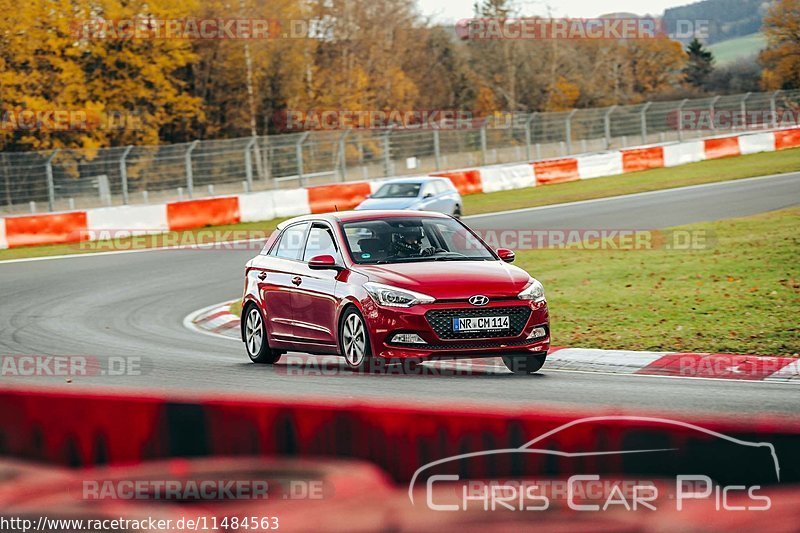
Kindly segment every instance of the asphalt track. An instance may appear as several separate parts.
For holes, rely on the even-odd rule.
[[[323,398],[328,401],[413,402],[439,406],[469,404],[522,407],[588,408],[626,412],[642,410],[680,414],[723,413],[730,415],[763,413],[800,420],[800,398],[794,385],[594,374],[544,370],[537,376],[516,376],[491,368],[471,376],[355,375],[345,371],[329,375],[292,375],[280,364],[274,367],[250,364],[240,343],[191,332],[181,324],[186,315],[202,307],[236,297],[241,292],[243,266],[256,250],[220,250],[180,249],[0,263],[0,355],[90,355],[102,360],[109,356],[142,358],[142,375],[76,377],[69,383],[62,377],[0,377],[0,383],[19,385],[59,385],[73,390],[83,387],[277,396],[287,398]],[[800,204],[800,172],[778,176],[735,181],[468,218],[468,224],[481,229],[659,228],[688,223],[749,215]]]

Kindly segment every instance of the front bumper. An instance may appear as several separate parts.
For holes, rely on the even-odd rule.
[[[550,347],[549,315],[546,302],[536,303],[513,298],[492,301],[487,306],[475,307],[466,302],[436,302],[432,304],[416,305],[409,308],[391,308],[378,305],[369,297],[363,304],[374,356],[389,359],[445,359],[489,357],[505,355],[520,355],[547,352]],[[477,313],[488,316],[502,314],[511,316],[509,332],[491,334],[477,333],[457,334],[446,327],[450,317]],[[390,342],[396,333],[415,333],[424,340],[426,344],[399,344]],[[544,337],[529,339],[529,335],[535,327],[544,327],[546,332]]]

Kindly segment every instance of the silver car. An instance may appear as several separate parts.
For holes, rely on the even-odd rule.
[[[460,217],[462,213],[462,197],[448,178],[435,177],[394,178],[383,182],[379,188],[365,200],[354,209],[359,210],[408,210],[433,211]]]

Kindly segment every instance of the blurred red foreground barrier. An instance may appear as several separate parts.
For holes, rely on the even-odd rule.
[[[534,448],[561,453],[508,453],[447,462],[436,473],[456,472],[466,477],[560,475],[590,472],[599,474],[672,476],[685,473],[702,473],[722,482],[777,483],[774,458],[764,446],[746,446],[732,441],[768,442],[780,461],[780,482],[800,482],[800,425],[777,419],[759,418],[684,421],[622,416],[597,412],[574,414],[544,410],[494,410],[472,406],[461,408],[430,408],[411,405],[371,404],[249,399],[180,399],[145,394],[136,396],[66,392],[52,389],[26,390],[10,388],[0,391],[0,454],[72,466],[125,463],[172,457],[268,455],[348,457],[371,461],[397,481],[409,481],[418,469],[428,463],[464,453],[518,448],[535,439]],[[576,455],[588,453],[637,449],[670,450],[655,458],[647,454]]]
[[[26,463],[0,462],[0,519],[29,519],[33,525],[46,520],[40,529],[54,532],[86,530],[57,524],[62,520],[137,520],[144,524],[135,531],[254,530],[349,532],[388,531],[488,533],[527,529],[570,532],[659,532],[676,530],[702,532],[755,531],[768,522],[772,533],[793,532],[800,521],[798,486],[756,488],[760,500],[755,501],[741,490],[726,495],[724,505],[714,496],[684,500],[680,510],[674,498],[675,481],[667,479],[636,480],[631,478],[607,479],[605,484],[570,485],[578,489],[570,496],[564,490],[567,478],[519,480],[516,486],[538,486],[538,491],[519,491],[519,497],[509,498],[506,490],[502,505],[493,505],[488,492],[481,492],[481,482],[468,481],[464,484],[442,482],[415,488],[412,501],[406,485],[392,485],[380,470],[361,461],[244,458],[219,458],[146,462],[138,465],[67,470]],[[657,496],[651,500],[653,508],[633,505],[632,486],[655,487]],[[599,506],[596,511],[575,511],[569,504]],[[133,529],[107,527],[104,531],[129,531]],[[463,487],[473,486],[467,500]],[[763,498],[769,498],[769,509],[763,509]],[[257,495],[246,488],[259,487]],[[614,487],[630,487],[617,493]],[[609,499],[615,503],[603,509]]]

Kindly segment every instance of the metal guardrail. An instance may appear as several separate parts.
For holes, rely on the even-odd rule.
[[[352,180],[364,180],[396,175],[419,174],[470,166],[527,161],[660,142],[676,141],[712,135],[797,125],[800,112],[800,91],[776,91],[611,107],[497,117],[469,129],[413,129],[320,131],[154,146],[125,146],[88,151],[68,149],[40,152],[0,152],[0,213],[11,214],[129,204],[138,204]]]

